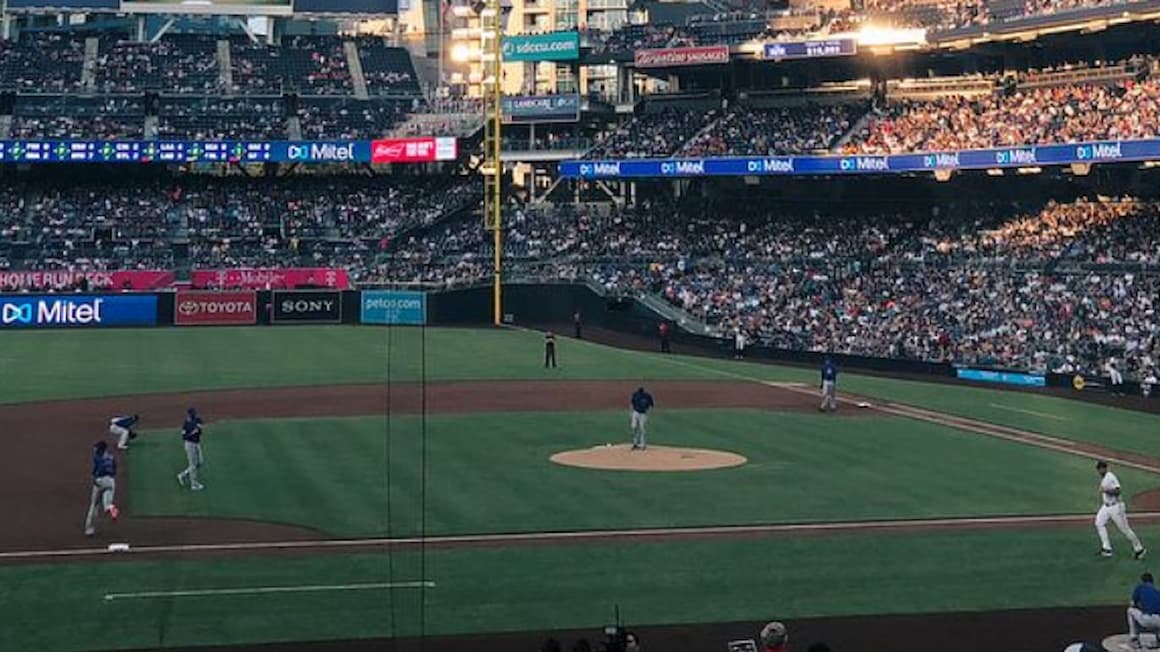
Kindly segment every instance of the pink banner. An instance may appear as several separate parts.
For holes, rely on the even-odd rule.
[[[157,270],[89,271],[76,271],[61,270],[57,271],[0,271],[0,291],[7,291],[57,289],[77,289],[82,280],[88,280],[88,291],[107,290],[121,291],[125,290],[144,291],[165,289],[171,287],[175,277],[173,272]]]
[[[242,269],[196,270],[191,273],[191,288],[199,289],[289,289],[315,287],[345,290],[351,288],[346,270],[334,268],[288,268],[286,269]]]

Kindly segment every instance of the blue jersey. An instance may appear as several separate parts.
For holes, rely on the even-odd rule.
[[[183,424],[181,431],[182,439],[187,442],[200,443],[202,428],[201,429],[202,419],[198,416],[189,416]]]
[[[637,391],[632,395],[631,400],[632,409],[637,413],[646,414],[654,405],[653,397],[642,389]]]
[[[838,371],[835,365],[828,363],[829,364],[824,364],[821,370],[821,377],[822,381],[836,382]]]
[[[94,452],[93,461],[93,469],[92,474],[94,478],[109,477],[114,477],[116,474],[116,462],[114,456],[106,450],[103,454]]]
[[[123,417],[116,417],[112,420],[112,424],[124,428],[130,428],[138,422],[139,418],[140,417],[134,416]]]
[[[1132,602],[1140,608],[1145,614],[1160,614],[1160,591],[1152,583],[1140,583],[1134,590],[1132,594]]]

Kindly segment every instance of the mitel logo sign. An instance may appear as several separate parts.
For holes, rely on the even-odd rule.
[[[0,298],[0,327],[15,328],[63,327],[91,327],[125,325],[154,325],[156,321],[156,300],[154,296],[115,295],[107,297],[81,296],[55,297],[51,296]]]
[[[307,144],[290,144],[287,148],[287,158],[292,161],[325,161],[348,162],[355,160],[354,143],[345,144],[329,143],[309,143]]]
[[[340,323],[342,319],[342,293],[334,291],[277,291],[273,293],[271,319],[272,323]]]
[[[33,319],[33,312],[31,304],[18,305],[14,304],[5,304],[3,308],[1,321],[5,324],[21,323],[22,324],[31,324]]]

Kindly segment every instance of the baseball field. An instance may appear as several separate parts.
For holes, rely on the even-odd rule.
[[[597,637],[616,609],[632,627],[738,623],[738,637],[753,636],[740,622],[821,618],[836,649],[876,649],[843,623],[864,615],[905,616],[909,624],[951,613],[1017,610],[1039,619],[1053,608],[1092,607],[1091,629],[1118,622],[1133,582],[1152,560],[1136,561],[1117,531],[1115,559],[1099,559],[1092,520],[1099,503],[1093,458],[1107,458],[1123,484],[1137,533],[1160,554],[1160,417],[1041,394],[842,374],[838,413],[818,413],[815,370],[625,350],[565,338],[559,344],[560,368],[543,369],[541,335],[527,330],[337,327],[6,332],[0,352],[0,430],[5,436],[0,535],[0,650],[61,651],[235,645],[352,639],[588,629]],[[118,459],[118,522],[101,521],[96,537],[83,537],[91,445],[106,435],[109,417],[141,414],[141,436]],[[183,489],[174,478],[185,462],[177,426],[190,405],[206,418],[204,492]],[[655,396],[647,451],[628,452],[628,396],[641,385]],[[1055,630],[1030,632],[1050,644],[1076,630],[1076,622]],[[711,469],[713,456],[727,456],[732,465]]]

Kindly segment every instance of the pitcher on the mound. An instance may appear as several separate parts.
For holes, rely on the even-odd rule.
[[[646,429],[648,417],[648,413],[655,404],[653,398],[644,388],[640,387],[632,395],[630,400],[631,412],[630,426],[632,431],[633,439],[632,450],[645,450],[647,446],[646,441]]]
[[[1146,555],[1146,550],[1128,523],[1125,506],[1121,494],[1121,486],[1116,476],[1108,470],[1107,462],[1100,460],[1096,466],[1097,471],[1101,477],[1100,490],[1103,503],[1096,516],[1095,524],[1101,543],[1100,555],[1104,557],[1112,557],[1113,553],[1107,529],[1107,523],[1110,519],[1132,544],[1135,558],[1140,559]]]

